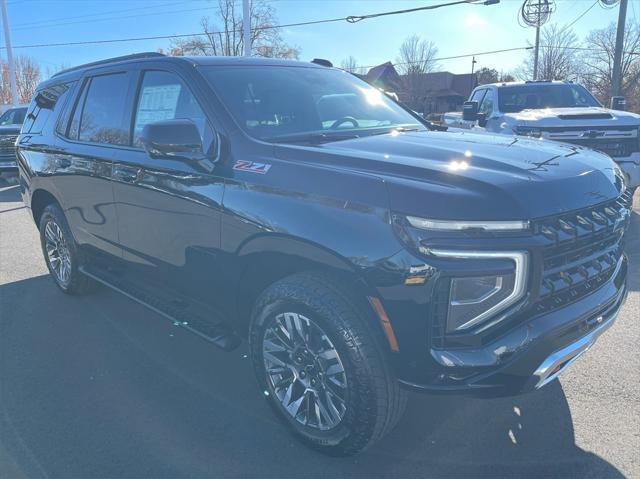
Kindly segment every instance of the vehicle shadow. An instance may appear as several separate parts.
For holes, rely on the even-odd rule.
[[[7,202],[20,202],[21,200],[19,192],[18,180],[18,176],[13,173],[0,173],[0,203]]]
[[[560,383],[556,381],[539,391],[515,398],[483,400],[462,397],[411,395],[406,413],[396,430],[366,452],[351,458],[328,458],[301,445],[279,424],[257,389],[245,346],[227,354],[123,297],[103,288],[89,297],[70,297],[59,292],[47,275],[0,285],[0,475],[8,462],[25,477],[197,478],[202,477],[331,477],[464,478],[499,477],[518,478],[569,477],[619,478],[624,476],[609,462],[576,446],[571,412]]]

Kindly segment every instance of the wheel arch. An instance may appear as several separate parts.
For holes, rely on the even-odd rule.
[[[280,235],[265,235],[246,243],[238,253],[241,266],[234,289],[235,295],[235,308],[239,321],[238,328],[242,334],[247,334],[252,310],[261,293],[272,284],[283,278],[302,272],[320,272],[331,275],[353,286],[364,301],[373,292],[364,278],[350,261],[337,253],[312,242]]]
[[[61,205],[59,201],[50,191],[41,188],[34,191],[31,196],[31,209],[34,221],[38,227],[39,225],[40,219],[44,210],[48,205],[52,204],[56,204]]]

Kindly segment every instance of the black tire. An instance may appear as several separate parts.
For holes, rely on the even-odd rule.
[[[365,298],[359,299],[351,287],[334,277],[318,273],[300,273],[281,280],[269,287],[258,299],[253,311],[250,333],[250,343],[253,365],[260,385],[269,403],[279,416],[304,443],[328,455],[343,456],[355,454],[365,449],[380,439],[396,425],[406,408],[407,392],[401,389],[392,371],[384,349],[386,345],[381,334],[373,329],[375,318]],[[277,328],[276,318],[282,318],[286,312],[298,314],[319,327],[332,343],[344,368],[346,394],[344,398],[345,412],[339,423],[327,430],[322,430],[316,425],[309,426],[309,417],[313,415],[313,406],[307,406],[306,416],[299,420],[287,411],[276,394],[271,376],[267,372],[267,367],[263,352],[265,334],[273,335]],[[287,356],[289,352],[278,352]]]
[[[80,255],[67,221],[60,207],[55,203],[47,206],[44,210],[40,218],[39,226],[41,245],[46,264],[53,279],[57,286],[65,293],[76,295],[85,294],[95,289],[96,285],[95,281],[81,273],[79,270],[81,263]],[[47,251],[47,234],[50,234],[52,230],[59,231],[64,245],[63,248],[68,254],[68,274],[64,275],[59,274],[55,267],[52,263],[56,263],[50,257]],[[49,233],[47,229],[49,226]]]

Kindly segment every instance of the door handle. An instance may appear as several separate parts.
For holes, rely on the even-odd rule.
[[[144,175],[143,168],[138,168],[134,169],[130,168],[118,168],[114,173],[114,179],[127,183],[135,184],[141,181]]]

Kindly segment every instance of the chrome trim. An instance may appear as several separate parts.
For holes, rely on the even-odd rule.
[[[491,258],[512,260],[515,265],[515,279],[512,293],[505,299],[469,321],[456,328],[456,330],[463,330],[475,325],[505,309],[513,304],[523,297],[526,292],[526,283],[528,268],[528,253],[524,251],[474,251],[452,250],[442,250],[426,248],[421,248],[421,252],[445,258],[470,259],[484,259]]]
[[[600,315],[595,321],[601,323],[598,327],[586,335],[562,349],[551,354],[536,370],[533,375],[539,378],[535,386],[535,390],[541,388],[552,381],[568,368],[572,363],[591,348],[600,335],[601,335],[613,324],[617,317],[619,309],[618,307],[615,312],[607,319]],[[560,369],[554,370],[561,365]]]
[[[510,221],[468,221],[446,220],[439,220],[429,219],[411,216],[407,216],[406,219],[411,225],[417,228],[431,230],[460,231],[470,229],[481,229],[485,231],[521,231],[529,229],[530,225],[529,221],[522,221],[518,220]]]

